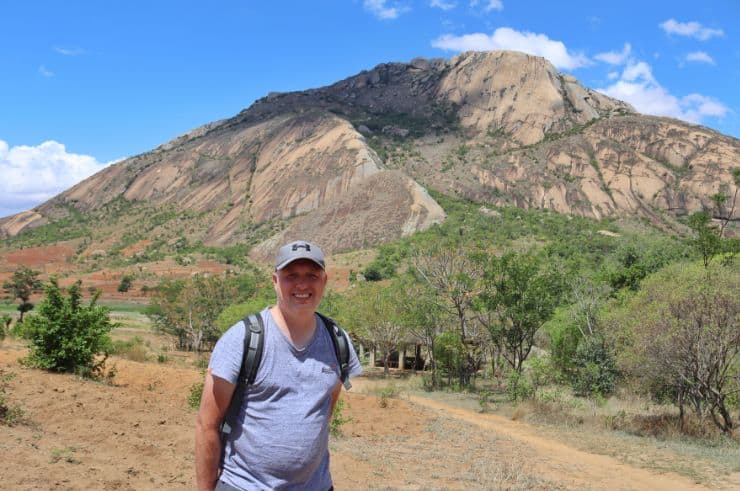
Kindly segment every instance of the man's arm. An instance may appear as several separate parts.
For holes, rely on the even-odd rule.
[[[332,415],[335,407],[340,395],[343,384],[341,382],[337,384],[337,385],[333,390],[332,394],[331,395],[331,406],[330,415]]]
[[[220,427],[229,405],[236,386],[223,379],[212,375],[210,368],[206,374],[200,406],[196,421],[195,442],[195,453],[197,488],[201,491],[212,491],[215,487],[217,481],[221,454]]]

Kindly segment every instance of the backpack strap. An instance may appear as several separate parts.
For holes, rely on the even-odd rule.
[[[335,351],[340,368],[340,380],[348,391],[352,386],[349,379],[350,347],[346,332],[332,319],[320,313],[316,312],[323,322],[329,332]]]
[[[243,343],[243,352],[242,361],[236,383],[237,386],[233,395],[228,409],[221,426],[222,445],[225,440],[232,430],[231,422],[235,421],[241,405],[246,388],[254,382],[261,361],[264,342],[264,325],[260,312],[246,316],[242,321],[245,327],[245,333]]]

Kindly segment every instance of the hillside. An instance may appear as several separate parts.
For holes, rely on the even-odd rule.
[[[713,208],[710,195],[731,192],[731,168],[740,164],[740,141],[709,129],[666,118],[643,116],[626,104],[586,88],[571,76],[559,73],[545,59],[514,52],[466,53],[452,58],[383,64],[327,87],[299,92],[269,95],[232,118],[207,124],[155,149],[109,167],[32,210],[0,219],[0,235],[14,244],[48,244],[72,239],[81,257],[109,254],[146,240],[150,249],[172,254],[189,245],[250,247],[254,258],[267,258],[277,243],[298,235],[321,242],[330,253],[374,246],[424,229],[445,219],[444,210],[427,194],[427,189],[492,205],[543,208],[586,217],[639,216],[667,230],[676,227],[675,217],[704,208],[723,218],[731,210]]]

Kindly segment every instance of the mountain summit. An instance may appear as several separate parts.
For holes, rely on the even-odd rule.
[[[329,252],[366,247],[422,230],[444,219],[444,213],[426,189],[498,205],[545,208],[590,217],[637,214],[664,225],[676,215],[711,207],[711,194],[728,191],[732,183],[731,168],[740,164],[740,141],[706,128],[671,119],[639,115],[631,106],[584,87],[572,76],[559,73],[545,59],[516,52],[468,52],[449,59],[415,59],[408,63],[385,63],[324,88],[268,95],[234,117],[202,126],[153,150],[113,165],[32,210],[0,220],[0,236],[9,237],[51,222],[93,217],[102,223],[118,223],[122,235],[135,233],[170,244],[183,240],[218,245],[248,242],[258,256],[269,255],[275,244],[297,236],[321,242]]]

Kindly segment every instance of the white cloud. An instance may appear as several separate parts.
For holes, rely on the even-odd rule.
[[[10,147],[5,141],[0,140],[0,208],[0,217],[10,214],[29,209],[49,199],[114,162],[101,163],[91,156],[67,152],[64,145],[55,141],[46,141],[37,146],[20,146]]]
[[[600,53],[594,56],[595,59],[602,61],[609,64],[616,65],[621,65],[625,63],[629,57],[631,51],[631,47],[630,43],[625,43],[622,52],[616,52],[612,51],[608,52]]]
[[[691,52],[686,55],[686,61],[713,64],[715,64],[715,62],[711,56],[706,53],[702,51],[695,52]]]
[[[503,2],[500,0],[490,0],[484,9],[486,12],[490,12],[492,10],[499,10],[499,11],[503,10]]]
[[[590,60],[582,54],[570,54],[562,42],[549,39],[546,35],[527,32],[520,32],[507,27],[500,27],[490,36],[483,33],[476,33],[459,36],[444,35],[432,41],[432,46],[449,51],[464,52],[462,51],[515,50],[546,58],[558,68],[563,69],[574,69],[590,64]]]
[[[38,70],[41,75],[47,78],[53,77],[54,73],[43,65],[41,65]]]
[[[406,7],[394,6],[391,7],[387,6],[387,0],[364,0],[363,3],[364,8],[380,19],[386,20],[395,19],[408,10]]]
[[[82,49],[77,47],[64,47],[54,46],[52,49],[56,52],[65,56],[78,56],[83,54],[86,52]]]
[[[645,62],[638,62],[630,61],[622,73],[620,79],[610,86],[605,88],[595,89],[609,96],[628,102],[639,112],[652,115],[673,117],[694,123],[700,123],[707,117],[724,117],[730,110],[720,102],[712,98],[699,94],[691,94],[680,98],[673,95],[658,82],[653,75],[651,67]]]
[[[454,9],[457,5],[456,3],[452,2],[447,2],[443,0],[431,0],[430,5],[430,7],[434,8],[438,8],[444,11],[448,11]]]
[[[617,72],[609,72],[607,76],[610,80],[613,80],[618,78],[619,77],[619,73]]]
[[[703,41],[715,37],[720,37],[724,36],[724,31],[721,29],[715,29],[704,27],[699,23],[694,21],[683,23],[679,22],[674,19],[670,19],[658,25],[668,34],[674,34],[682,36],[692,37]]]
[[[497,10],[501,11],[504,8],[502,0],[484,0],[484,2],[481,2],[481,0],[470,0],[470,7],[476,7],[481,3],[485,3],[485,7],[482,9],[486,12],[489,12],[493,10]]]

